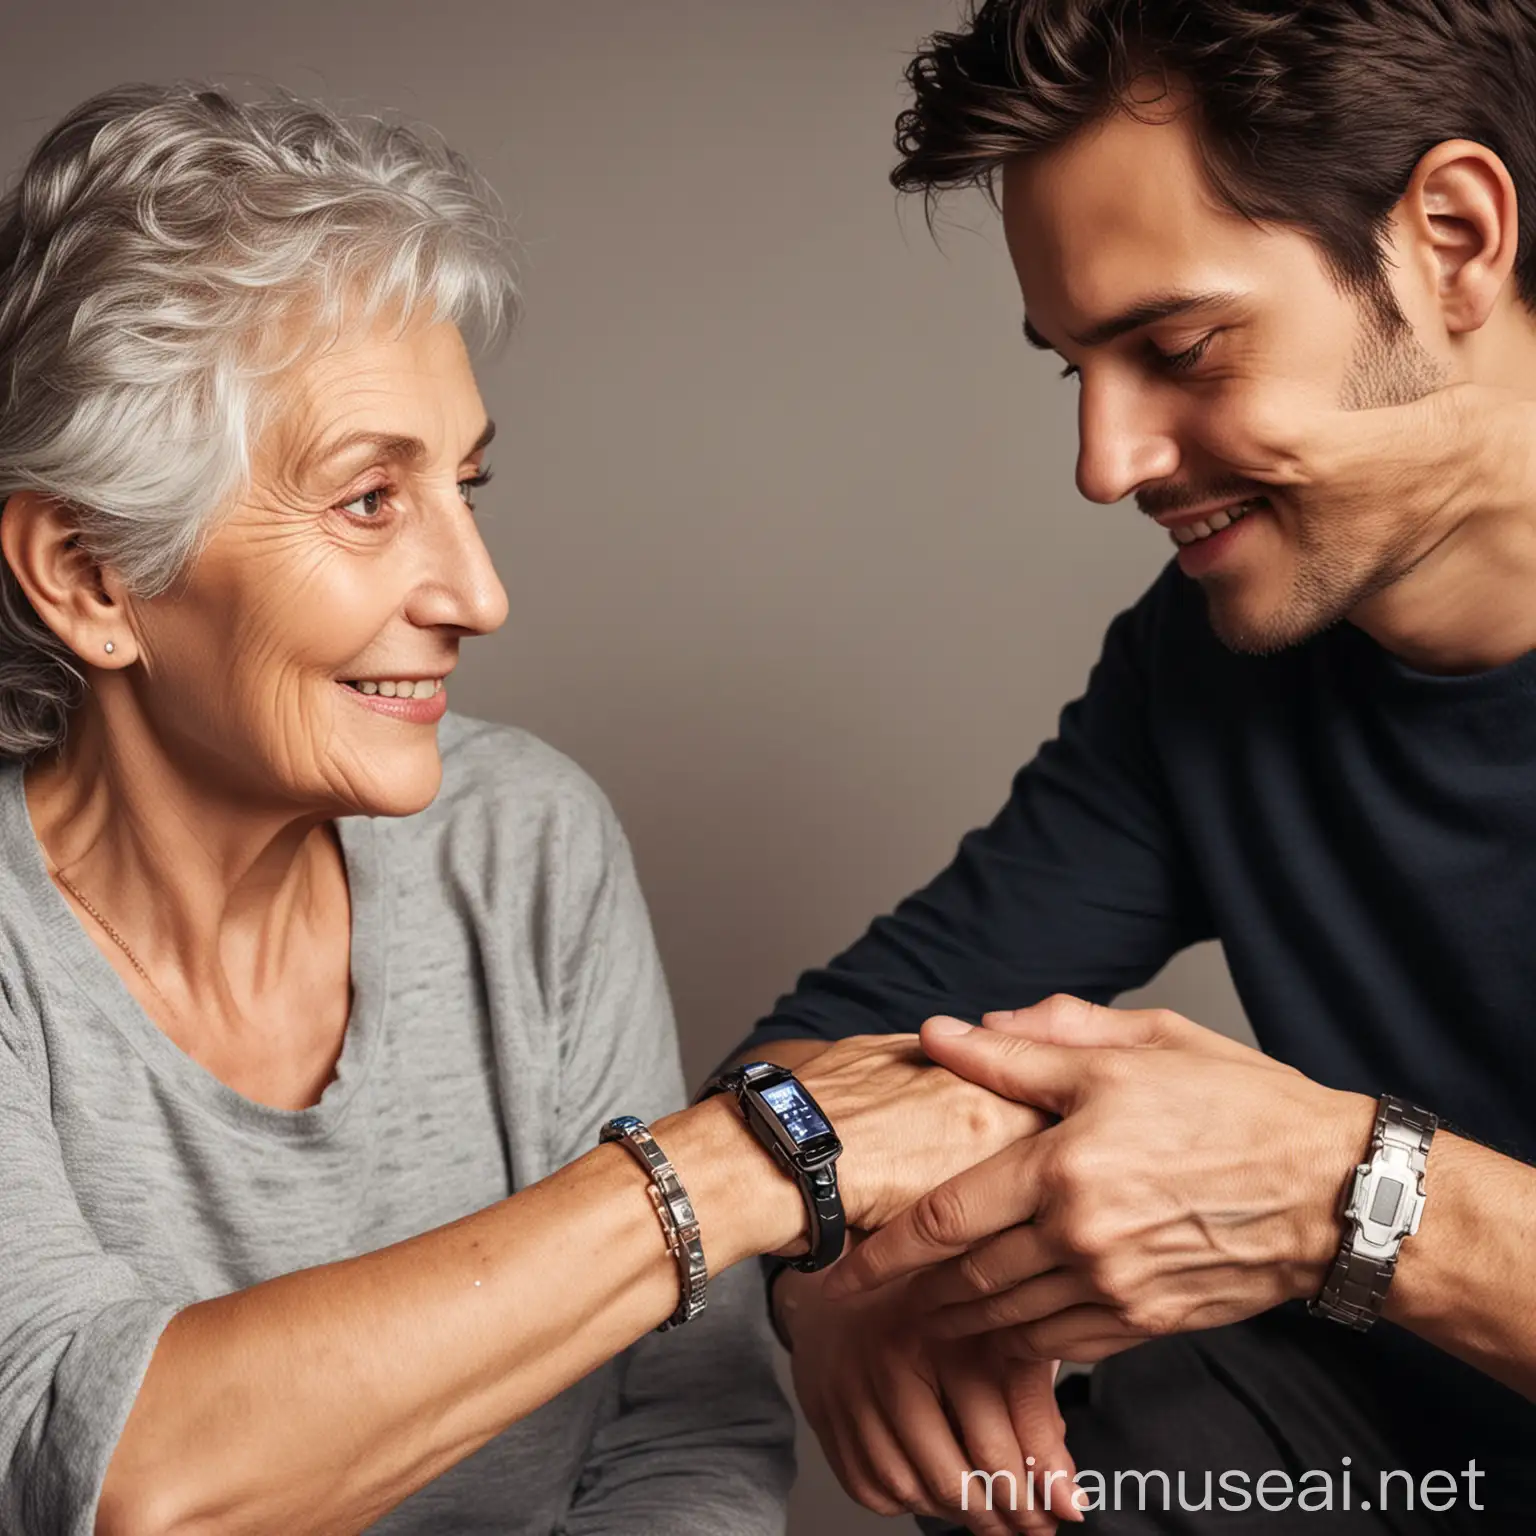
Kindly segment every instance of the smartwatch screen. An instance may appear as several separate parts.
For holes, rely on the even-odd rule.
[[[831,1126],[817,1111],[796,1082],[790,1081],[760,1089],[761,1098],[775,1114],[786,1131],[799,1147],[812,1140],[833,1136]]]

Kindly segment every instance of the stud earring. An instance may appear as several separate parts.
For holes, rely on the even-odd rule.
[[[109,640],[105,644],[104,649],[109,654],[114,653],[115,649],[115,643]]]

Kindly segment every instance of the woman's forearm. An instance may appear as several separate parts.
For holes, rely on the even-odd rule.
[[[678,1305],[679,1279],[639,1168],[621,1148],[603,1147],[525,1191],[469,1217],[369,1255],[296,1273],[184,1309],[161,1337],[106,1476],[96,1529],[108,1536],[174,1533],[335,1533],[356,1531],[646,1333]],[[654,1133],[690,1190],[712,1272],[794,1242],[805,1221],[800,1196],[747,1132],[729,1101],[717,1099],[657,1123]]]

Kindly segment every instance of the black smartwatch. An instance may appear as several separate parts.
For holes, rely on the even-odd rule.
[[[749,1128],[801,1190],[809,1217],[810,1249],[805,1256],[784,1261],[803,1273],[826,1268],[842,1255],[847,1227],[836,1178],[836,1160],[843,1149],[835,1131],[811,1095],[788,1068],[757,1061],[719,1074],[699,1093],[700,1100],[725,1091],[733,1092]]]

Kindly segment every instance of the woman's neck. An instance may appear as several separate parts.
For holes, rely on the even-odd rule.
[[[107,731],[89,701],[71,723],[69,738],[58,754],[30,766],[23,780],[28,811],[48,862],[113,925],[157,986],[194,1004],[204,1017],[246,1013],[285,974],[289,957],[310,947],[316,934],[348,920],[344,865],[330,817],[256,793],[225,764],[172,754],[146,731]]]

